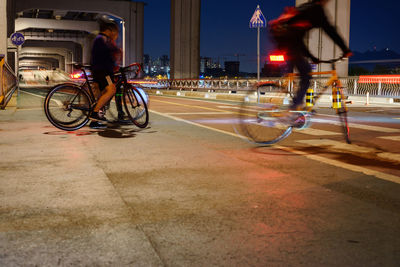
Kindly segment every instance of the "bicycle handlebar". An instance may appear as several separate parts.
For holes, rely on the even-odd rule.
[[[119,71],[123,70],[122,71],[129,69],[131,67],[136,66],[138,68],[136,72],[139,73],[141,71],[141,67],[140,63],[135,63],[137,62],[133,63],[129,65],[124,67],[120,67],[120,70]]]

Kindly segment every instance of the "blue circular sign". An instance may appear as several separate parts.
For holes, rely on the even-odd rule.
[[[25,41],[25,38],[23,34],[18,32],[16,32],[12,34],[10,38],[12,43],[17,46],[18,46],[22,45]]]

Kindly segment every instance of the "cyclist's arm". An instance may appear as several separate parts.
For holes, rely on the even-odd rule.
[[[338,33],[335,27],[329,23],[329,22],[325,14],[326,13],[321,13],[321,27],[336,44],[342,49],[343,53],[345,53],[349,51],[349,49],[345,43],[343,39]]]

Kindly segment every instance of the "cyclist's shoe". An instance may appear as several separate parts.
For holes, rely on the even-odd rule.
[[[115,123],[122,124],[132,124],[132,121],[126,116],[118,116],[118,118],[115,122]]]
[[[97,121],[92,121],[89,125],[90,128],[95,129],[103,129],[107,128],[107,125],[101,123]]]
[[[295,128],[299,128],[299,129],[304,127],[306,123],[306,117],[302,114],[296,114],[290,119],[292,119],[291,126]]]
[[[288,110],[292,112],[299,111],[304,111],[305,109],[301,104],[299,105],[292,105]]]
[[[100,114],[98,113],[100,112],[92,112],[90,116],[89,117],[90,120],[95,121],[102,121],[107,122],[106,118]]]

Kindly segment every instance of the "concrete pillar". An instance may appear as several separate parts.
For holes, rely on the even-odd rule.
[[[330,0],[325,7],[325,11],[331,23],[335,26],[347,45],[349,45],[350,33],[350,0]],[[336,45],[334,45],[333,41],[324,33],[322,29],[313,29],[308,35],[305,41],[308,46],[311,53],[321,59],[331,59],[340,57],[342,53],[341,49]],[[348,61],[344,61],[337,64],[338,76],[348,76]],[[327,64],[319,64],[318,71],[323,71],[330,70],[330,66]],[[296,6],[309,1],[310,0],[296,0]]]
[[[89,36],[85,37],[81,43],[82,49],[82,63],[85,64],[90,64],[91,56],[91,50],[93,41],[95,36],[93,35],[87,35]]]
[[[122,41],[125,42],[124,49],[125,47],[125,64],[127,65],[135,62],[139,63],[143,63],[143,58],[144,36],[144,3],[140,2],[131,2],[129,6],[130,10],[128,16],[123,17],[125,25],[125,40]],[[153,32],[149,34],[154,34]]]
[[[171,57],[170,61],[171,69],[171,79],[188,78],[199,78],[200,68],[200,14],[201,0],[171,0],[171,40],[170,51]]]
[[[15,8],[16,10],[15,4],[15,0],[7,0],[7,35],[6,35],[8,39],[11,35],[11,34],[15,32],[15,19],[16,15]],[[9,65],[13,70],[16,69],[17,61],[16,51],[12,51],[7,53],[7,61]]]

